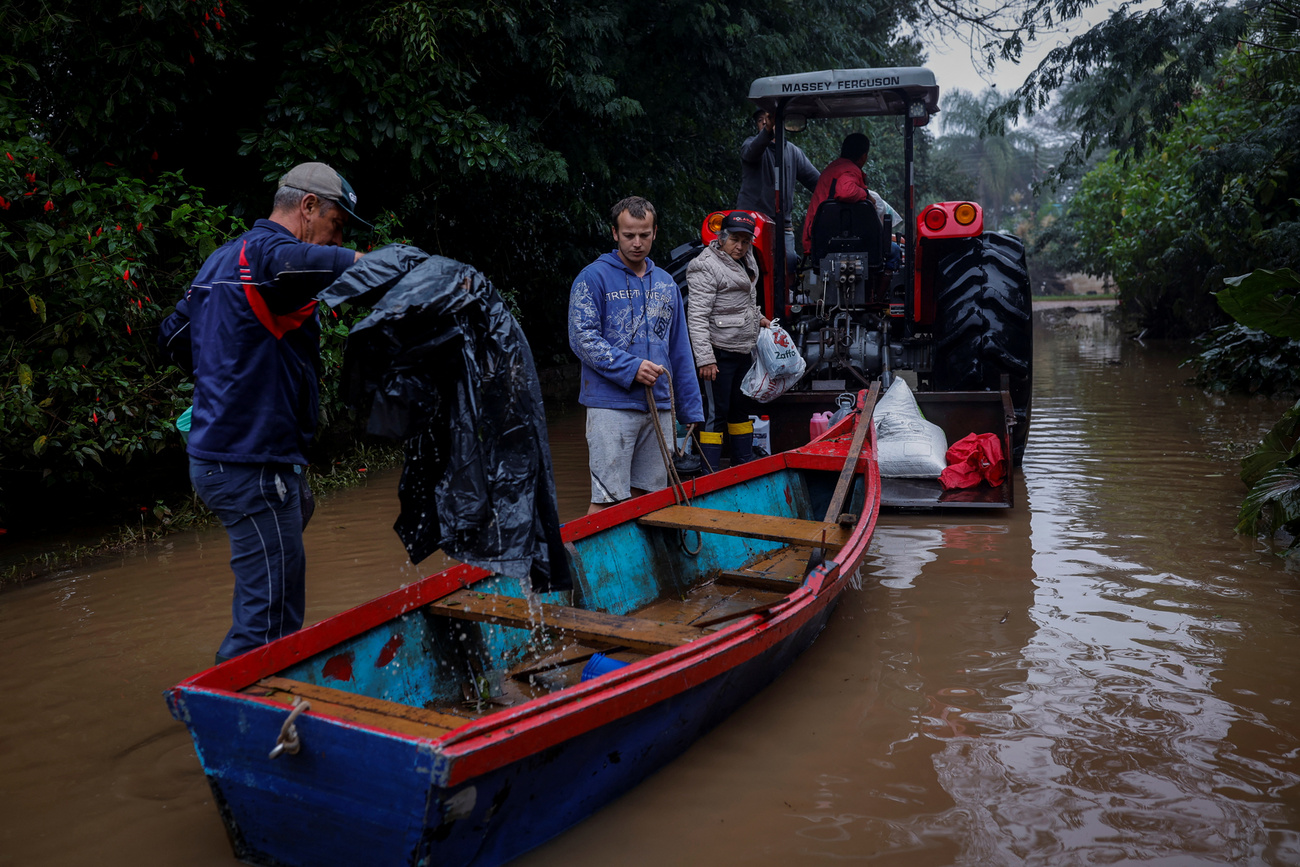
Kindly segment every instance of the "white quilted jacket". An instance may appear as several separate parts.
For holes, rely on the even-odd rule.
[[[715,363],[714,346],[737,352],[750,352],[756,344],[761,314],[756,302],[757,264],[751,249],[742,262],[733,259],[723,251],[716,239],[688,265],[686,277],[689,295],[687,302],[687,321],[696,368]]]

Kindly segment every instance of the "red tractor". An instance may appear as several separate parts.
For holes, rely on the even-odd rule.
[[[923,411],[952,437],[970,432],[999,432],[1018,464],[1028,435],[1031,393],[1031,298],[1023,243],[1015,236],[984,231],[982,208],[974,202],[940,202],[917,210],[914,198],[914,132],[938,111],[938,88],[928,68],[830,70],[757,79],[748,97],[774,117],[777,152],[785,146],[786,131],[801,131],[812,118],[905,116],[902,226],[883,225],[871,203],[844,204],[827,200],[814,216],[811,249],[795,263],[787,262],[785,246],[778,241],[791,221],[775,195],[775,222],[758,213],[755,251],[761,270],[760,303],[769,317],[777,317],[795,340],[808,366],[801,384],[761,410],[771,415],[774,451],[805,443],[810,413],[833,407],[839,393],[855,391],[880,378],[885,388],[900,374],[911,384]],[[674,249],[669,271],[686,293],[685,266],[715,236],[727,211],[717,211],[704,220],[700,241]],[[901,234],[902,268],[886,270],[894,233]],[[936,505],[930,492],[917,505]]]

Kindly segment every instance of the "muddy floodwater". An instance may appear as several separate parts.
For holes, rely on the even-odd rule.
[[[1257,438],[1281,410],[1266,401],[1209,396],[1184,384],[1186,346],[1143,345],[1122,335],[1103,313],[1047,310],[1036,315],[1033,423],[1014,512],[883,515],[859,585],[847,592],[819,640],[784,676],[669,766],[584,823],[515,862],[526,867],[601,865],[792,865],[864,862],[879,865],[1300,864],[1300,574],[1290,573],[1267,544],[1231,532],[1242,489],[1231,447]],[[113,561],[0,592],[0,865],[174,865],[226,867],[235,863],[188,736],[166,711],[161,690],[207,665],[229,621],[228,543],[219,530],[184,535]],[[397,475],[385,472],[358,489],[323,500],[308,531],[308,620],[314,622],[435,570],[436,562],[410,566],[392,529]],[[559,413],[552,428],[563,518],[582,513],[587,495],[581,416]]]

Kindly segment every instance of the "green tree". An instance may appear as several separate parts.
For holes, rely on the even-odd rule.
[[[1094,273],[1112,275],[1128,309],[1156,334],[1196,334],[1223,320],[1210,294],[1224,276],[1247,268],[1277,268],[1293,261],[1300,250],[1296,238],[1300,208],[1300,166],[1293,142],[1300,133],[1296,65],[1289,54],[1245,47],[1225,55],[1212,79],[1185,105],[1154,148],[1127,160],[1117,151],[1084,178],[1068,212],[1079,233],[1080,257]]]
[[[5,363],[0,369],[0,451],[4,456],[0,485],[0,515],[20,499],[39,498],[38,482],[46,476],[61,493],[76,490],[80,495],[60,507],[66,517],[107,492],[103,481],[114,473],[121,480],[111,487],[128,502],[154,503],[149,494],[150,462],[136,460],[130,474],[123,471],[136,458],[155,456],[177,442],[174,421],[188,403],[189,383],[179,370],[158,358],[153,331],[158,317],[201,260],[232,227],[224,211],[204,206],[200,191],[189,187],[178,174],[163,173],[151,181],[133,177],[112,164],[94,163],[78,168],[54,147],[14,95],[13,79],[31,76],[33,71],[10,61],[0,84],[0,277],[0,345]]]

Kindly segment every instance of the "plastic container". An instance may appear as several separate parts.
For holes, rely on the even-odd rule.
[[[684,454],[691,454],[691,449],[692,437],[687,435],[687,427],[678,421],[675,431],[677,450]]]
[[[825,433],[830,428],[830,421],[833,414],[830,410],[819,413],[814,413],[810,420],[810,440],[815,439]]]
[[[585,682],[631,664],[616,660],[597,652],[590,659],[584,667],[581,676],[581,681]]]
[[[750,415],[749,418],[753,424],[753,437],[752,444],[755,449],[761,448],[765,454],[771,454],[770,439],[770,421],[768,416],[758,416]]]
[[[191,428],[192,406],[184,411],[174,424],[181,435],[183,442],[187,443]]]

